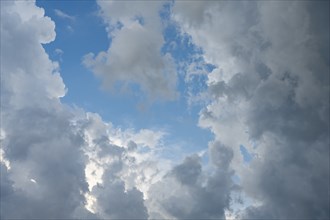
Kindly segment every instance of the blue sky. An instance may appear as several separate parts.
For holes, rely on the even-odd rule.
[[[205,149],[213,134],[206,129],[202,129],[197,126],[201,105],[197,103],[192,105],[188,104],[188,91],[197,94],[206,89],[206,73],[212,71],[213,65],[204,62],[202,56],[202,49],[193,44],[189,35],[180,34],[179,28],[169,17],[170,4],[166,4],[160,14],[164,24],[163,35],[165,42],[162,49],[162,53],[170,53],[175,60],[177,71],[181,73],[178,77],[177,89],[180,93],[179,98],[173,101],[156,101],[151,103],[135,94],[129,93],[121,93],[117,91],[106,91],[101,88],[100,80],[91,73],[82,63],[83,57],[90,52],[96,54],[101,51],[106,51],[112,41],[107,37],[106,26],[98,14],[98,5],[93,1],[82,1],[78,4],[74,1],[37,1],[37,5],[44,8],[46,16],[50,17],[56,24],[56,39],[52,43],[43,45],[51,58],[60,62],[61,74],[68,91],[62,101],[70,105],[75,105],[89,111],[99,113],[105,121],[110,121],[116,126],[124,128],[155,128],[163,130],[168,133],[166,140],[169,144],[180,143],[183,152],[197,152]],[[187,64],[198,63],[196,68],[203,74],[197,77],[190,83],[189,88],[184,80],[186,67],[179,64]],[[62,18],[56,14],[57,9],[75,19]],[[63,54],[56,52],[59,48]],[[172,47],[175,41],[176,46]]]

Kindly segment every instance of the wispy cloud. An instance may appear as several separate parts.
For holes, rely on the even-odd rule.
[[[62,56],[64,53],[64,51],[58,48],[57,47],[54,51],[57,56],[60,62],[61,61],[62,63],[63,59],[62,61]]]
[[[69,19],[67,20],[74,21],[75,19],[75,17],[67,14],[67,13],[64,12],[58,9],[54,9],[55,14],[59,17],[65,19]]]

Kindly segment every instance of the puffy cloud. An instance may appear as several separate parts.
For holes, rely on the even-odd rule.
[[[282,2],[213,2],[203,5],[197,3],[175,2],[173,17],[185,32],[191,35],[194,42],[203,48],[205,59],[217,66],[208,77],[209,96],[214,100],[200,113],[200,125],[211,129],[217,139],[234,150],[232,166],[239,176],[244,191],[259,204],[250,206],[241,217],[250,218],[329,218],[328,208],[329,204],[328,196],[324,192],[328,191],[329,179],[329,29],[329,2],[300,2],[296,1]],[[243,144],[254,157],[248,166],[243,166],[243,157],[238,150]]]
[[[101,52],[97,55],[91,54],[85,55],[84,64],[93,71],[94,74],[102,79],[103,87],[109,89],[121,89],[136,92],[136,88],[144,93],[149,99],[153,100],[160,98],[167,100],[172,100],[177,97],[176,86],[177,79],[172,59],[169,54],[162,54],[161,49],[163,45],[164,41],[162,34],[162,24],[159,12],[162,8],[163,2],[159,1],[145,3],[145,2],[98,1],[100,8],[100,13],[107,26],[108,33],[112,43],[106,52]]]
[[[125,190],[125,183],[121,180],[117,180],[113,178],[113,174],[110,170],[110,176],[109,178],[106,171],[103,177],[104,185],[98,185],[94,187],[92,193],[96,197],[98,205],[96,209],[98,213],[102,214],[102,218],[115,219],[147,219],[148,215],[147,210],[144,204],[143,193],[135,188]]]
[[[144,195],[136,186],[144,190],[143,179],[137,180],[138,177],[145,176],[145,182],[151,181],[155,167],[150,161],[151,153],[139,153],[140,147],[155,147],[162,134],[148,130],[137,132],[130,131],[126,134],[106,123],[96,114],[86,113],[82,110],[74,109],[61,103],[60,98],[65,95],[65,87],[58,71],[58,64],[50,60],[42,45],[55,39],[54,24],[33,1],[7,1],[1,3],[1,65],[1,172],[0,217],[5,219],[12,218],[54,218],[59,219],[78,218],[82,219],[111,218],[132,218],[138,216],[142,218],[147,218],[147,212],[144,203]],[[97,204],[94,209],[92,200],[97,200]],[[98,177],[93,183],[93,173]],[[124,138],[132,137],[131,142]],[[137,143],[132,142],[136,139]]]
[[[85,137],[88,145],[85,149],[88,159],[86,172],[86,176],[89,183],[90,191],[87,193],[89,198],[88,205],[90,210],[102,218],[114,218],[118,219],[137,218],[146,219],[155,216],[162,216],[162,212],[158,210],[158,206],[150,205],[149,199],[153,199],[156,195],[149,189],[158,182],[166,183],[163,178],[170,168],[171,164],[168,160],[162,158],[161,154],[162,146],[162,142],[159,132],[154,132],[150,130],[143,130],[135,132],[132,130],[123,130],[114,128],[110,123],[106,123],[96,114],[87,113],[87,115],[79,122],[84,129]],[[155,192],[156,194],[161,192]]]
[[[73,116],[70,111],[60,104],[59,98],[65,94],[65,87],[58,72],[58,64],[50,61],[41,44],[50,42],[55,39],[54,24],[49,18],[44,16],[43,9],[36,7],[34,1],[17,2],[13,1],[1,2],[1,41],[2,49],[1,64],[2,69],[1,76],[1,129],[5,134],[1,141],[1,145],[4,155],[10,166],[1,166],[2,173],[1,186],[5,193],[1,193],[1,218],[62,218],[73,217],[75,210],[84,206],[85,199],[83,193],[87,191],[88,184],[85,180],[84,166],[85,158],[81,149],[84,144],[84,140],[77,129],[71,123]]]
[[[173,170],[173,174],[176,179],[183,184],[195,184],[201,173],[202,169],[200,162],[199,164],[199,159],[196,154],[195,156],[185,158],[184,162],[181,164],[176,166]]]
[[[59,74],[58,69],[58,63],[50,61],[41,44],[53,41],[55,37],[54,24],[49,17],[44,17],[44,13],[43,9],[33,6],[33,2],[24,2],[20,3],[9,1],[11,2],[2,2],[1,17],[2,15],[1,30],[2,52],[5,56],[1,56],[2,69],[1,90],[1,97],[3,101],[2,110],[6,109],[9,105],[18,108],[25,106],[33,106],[46,103],[46,99],[56,99],[65,95],[65,87]],[[35,59],[31,61],[31,56]],[[44,86],[45,82],[48,86]],[[40,94],[44,94],[42,97]]]
[[[163,179],[151,186],[149,194],[150,198],[147,202],[149,209],[150,218],[166,218],[189,219],[221,219],[225,218],[225,211],[230,210],[230,206],[232,201],[232,192],[239,190],[230,177],[235,173],[228,167],[232,157],[227,153],[232,151],[219,142],[210,143],[209,154],[214,155],[211,164],[212,170],[203,170],[199,156],[195,155],[186,157],[182,163],[173,167]]]
[[[328,2],[212,2],[175,2],[173,9],[173,18],[180,26],[204,52],[204,59],[217,66],[207,78],[209,104],[200,112],[199,126],[210,128],[216,139],[208,144],[209,164],[205,165],[197,155],[188,156],[179,164],[172,166],[171,162],[161,158],[162,139],[166,133],[144,129],[137,131],[132,129],[122,130],[103,120],[99,115],[68,107],[59,101],[66,91],[58,70],[58,64],[50,60],[42,45],[55,39],[54,24],[33,1],[1,1],[1,75],[1,165],[0,196],[1,218],[143,218],[174,218],[183,219],[222,218],[237,205],[233,195],[241,191],[253,200],[238,216],[242,218],[329,218],[327,193],[329,182],[329,28]],[[175,98],[176,75],[172,70],[171,58],[161,55],[160,50],[163,43],[161,20],[158,14],[163,2],[154,1],[147,4],[115,1],[100,1],[101,15],[107,25],[109,36],[112,40],[109,50],[84,61],[107,83],[137,83],[144,92],[152,92],[152,97]],[[247,165],[240,150],[241,144],[253,157]],[[238,175],[240,187],[232,181]]]
[[[7,134],[3,147],[6,157],[10,162],[10,177],[13,182],[13,192],[6,198],[2,198],[2,214],[4,218],[43,218],[50,217],[63,218],[72,217],[75,209],[83,205],[85,200],[83,193],[87,191],[87,184],[84,171],[85,158],[82,153],[81,148],[84,142],[82,136],[75,132],[75,130],[70,124],[70,115],[61,109],[40,109],[36,108],[30,109],[25,109],[6,115],[6,120],[3,120],[2,125],[6,130]],[[21,211],[17,212],[18,205]]]

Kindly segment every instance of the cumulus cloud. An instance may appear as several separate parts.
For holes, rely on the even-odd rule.
[[[43,9],[36,7],[33,1],[21,2],[1,2],[1,41],[2,49],[1,64],[2,69],[1,76],[1,128],[5,134],[1,142],[1,146],[5,157],[11,166],[1,166],[1,218],[63,218],[72,217],[76,209],[84,206],[84,198],[83,194],[87,189],[84,171],[85,158],[81,150],[84,142],[83,138],[70,122],[72,116],[58,100],[65,94],[65,87],[58,71],[58,64],[50,61],[41,44],[50,42],[55,39],[54,24],[49,18],[44,16]]]
[[[241,217],[246,218],[329,218],[328,208],[329,204],[328,196],[323,193],[328,191],[329,179],[329,38],[329,2],[300,2],[296,1],[284,2],[238,2],[211,2],[207,4],[176,2],[173,11],[173,17],[185,32],[191,35],[194,42],[203,48],[205,59],[217,66],[208,77],[209,96],[214,100],[201,111],[199,124],[203,127],[210,128],[216,138],[234,150],[232,166],[240,176],[242,187],[259,205],[249,207]],[[254,156],[249,166],[242,166],[243,157],[238,148],[243,144]]]
[[[192,154],[176,165],[162,157],[161,150],[166,133],[162,131],[128,129],[123,131],[104,121],[98,114],[72,108],[59,101],[67,92],[56,63],[50,60],[42,45],[55,40],[55,25],[33,1],[1,1],[1,8],[1,142],[0,217],[5,219],[12,218],[51,218],[122,219],[126,218],[154,219],[159,218],[182,219],[222,219],[238,205],[233,195],[241,193],[250,200],[235,217],[240,218],[302,218],[329,219],[328,207],[329,163],[329,21],[328,2],[243,2],[237,1],[175,2],[172,9],[172,18],[183,31],[191,36],[194,43],[202,48],[204,59],[216,67],[207,77],[208,93],[200,95],[211,100],[200,112],[199,125],[210,129],[216,137],[208,146],[208,162],[203,161],[197,154]],[[140,2],[99,1],[101,15],[106,24],[111,44],[108,51],[86,56],[84,63],[102,78],[106,87],[138,85],[143,92],[150,93],[151,98],[161,97],[170,100],[176,97],[176,77],[170,56],[159,53],[163,43],[161,19],[158,14],[164,2],[154,1],[144,4]],[[241,146],[252,155],[251,162],[244,163]]]
[[[148,214],[144,202],[144,195],[140,190],[146,189],[144,183],[148,183],[155,175],[156,167],[150,159],[152,153],[146,152],[139,153],[140,148],[156,148],[161,135],[146,129],[139,132],[127,131],[126,134],[106,123],[97,115],[72,108],[61,103],[60,98],[64,96],[66,91],[65,86],[58,72],[58,64],[50,60],[42,45],[55,39],[55,25],[33,1],[7,1],[1,3],[1,47],[2,52],[1,61],[1,163],[1,192],[0,197],[1,219],[20,218],[54,218],[59,219],[82,218],[92,219],[101,218],[131,218],[136,217],[147,218]],[[95,182],[90,181],[96,174]]]
[[[65,95],[65,87],[59,74],[58,69],[58,63],[50,61],[41,44],[48,43],[54,40],[56,34],[54,30],[55,26],[49,17],[44,17],[44,10],[36,7],[26,1],[19,4],[15,2],[2,2],[2,9],[2,16],[3,18],[1,24],[2,31],[1,35],[2,45],[1,49],[5,55],[1,57],[2,65],[2,70],[1,93],[3,102],[2,109],[7,108],[7,103],[18,108],[21,106],[34,106],[44,102],[47,98],[55,99]],[[31,57],[35,58],[36,62],[30,62]],[[40,81],[50,85],[45,87]],[[46,94],[40,98],[40,93]],[[17,60],[21,60],[18,66]],[[26,99],[26,95],[31,98]],[[43,65],[38,64],[40,61]],[[16,50],[20,50],[19,54]]]
[[[232,150],[219,142],[210,143],[209,153],[212,157],[211,166],[212,170],[203,169],[199,155],[187,156],[182,163],[173,167],[163,179],[152,185],[149,193],[151,198],[146,202],[150,208],[150,218],[161,218],[165,219],[169,218],[182,219],[224,219],[226,210],[230,210],[232,199],[232,192],[237,191],[238,187],[232,180],[233,172],[229,167],[232,157]]]
[[[111,45],[107,51],[103,51],[96,55],[92,54],[85,55],[84,64],[93,71],[94,74],[102,79],[103,87],[107,89],[127,91],[140,91],[151,100],[155,100],[159,98],[167,100],[173,100],[177,98],[176,84],[177,79],[172,59],[170,55],[161,53],[161,49],[164,42],[162,34],[162,25],[159,13],[164,2],[158,1],[145,3],[145,2],[98,1],[100,8],[100,14],[107,26],[108,34],[111,40]]]

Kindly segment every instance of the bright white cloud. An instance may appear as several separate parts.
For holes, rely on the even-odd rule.
[[[33,2],[2,2],[2,10],[1,35],[3,56],[1,57],[2,65],[1,94],[3,102],[2,109],[5,110],[8,106],[19,108],[30,106],[37,106],[46,102],[46,99],[56,99],[65,95],[66,90],[58,71],[58,63],[50,61],[41,44],[48,43],[55,39],[55,26],[49,17],[44,17],[44,13],[43,9],[35,7]],[[35,59],[31,62],[31,57]],[[40,94],[45,94],[41,98]]]

